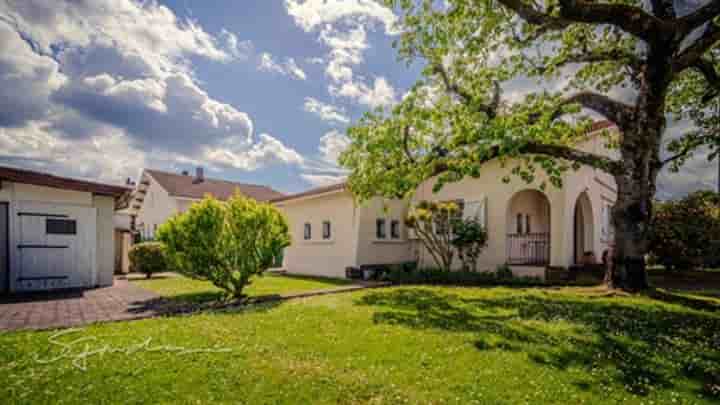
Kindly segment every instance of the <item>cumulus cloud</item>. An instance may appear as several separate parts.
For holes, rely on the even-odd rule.
[[[282,142],[268,134],[261,134],[258,141],[254,143],[249,143],[245,140],[241,138],[232,138],[226,139],[218,148],[206,148],[205,155],[208,160],[212,162],[245,170],[254,170],[274,163],[295,164],[302,164],[305,159],[294,150],[285,146]]]
[[[371,87],[361,82],[352,81],[343,83],[339,86],[331,86],[330,91],[332,95],[346,97],[352,99],[361,104],[373,108],[391,105],[396,102],[396,96],[394,88],[390,85],[384,77],[375,78],[374,85]]]
[[[306,73],[298,66],[293,58],[286,58],[285,62],[283,63],[276,62],[271,54],[264,51],[260,56],[258,68],[263,71],[271,72],[295,78],[301,80],[306,80]]]
[[[316,187],[328,186],[330,185],[337,184],[346,180],[348,176],[321,175],[305,174],[300,174],[301,178],[310,184],[311,186]]]
[[[372,107],[392,105],[395,101],[395,91],[385,77],[375,77],[373,86],[368,85],[365,78],[356,76],[353,68],[364,61],[363,53],[369,48],[367,29],[373,29],[377,26],[383,26],[387,35],[394,35],[398,33],[395,29],[397,18],[390,9],[373,0],[308,0],[304,1],[286,0],[287,13],[294,19],[295,23],[307,32],[319,32],[318,40],[328,48],[326,74],[331,82],[327,87],[331,95],[344,97],[361,104]]]
[[[329,104],[324,103],[312,97],[306,97],[305,100],[304,107],[305,111],[314,113],[324,121],[330,122],[334,121],[347,124],[350,121],[343,108],[339,108]]]
[[[350,139],[345,135],[335,130],[333,130],[328,132],[320,138],[319,150],[324,161],[336,165],[340,154],[350,145]]]
[[[297,24],[306,31],[309,32],[320,26],[331,23],[335,23],[346,20],[352,20],[360,23],[379,24],[383,25],[387,34],[397,34],[395,25],[399,19],[390,9],[383,6],[375,0],[286,0],[285,2],[288,14],[292,16]]]
[[[34,166],[47,165],[55,171],[82,175],[94,173],[101,177],[134,174],[139,165],[173,166],[177,163],[229,165],[247,170],[255,170],[269,164],[299,164],[303,157],[270,135],[253,136],[253,121],[246,113],[229,104],[213,99],[193,77],[191,58],[198,57],[221,63],[247,57],[253,45],[227,30],[222,30],[215,36],[207,32],[193,20],[177,18],[171,10],[155,1],[113,0],[75,1],[9,0],[0,3],[0,42],[4,51],[0,56],[0,145],[4,162],[22,162]],[[291,59],[283,65],[291,75],[304,78],[304,74]],[[132,167],[132,174],[123,167]]]

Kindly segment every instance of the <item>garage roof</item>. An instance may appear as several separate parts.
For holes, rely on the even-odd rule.
[[[89,192],[99,195],[111,196],[117,199],[125,195],[130,192],[129,188],[122,186],[108,184],[88,181],[65,177],[58,176],[51,174],[16,168],[0,166],[0,180],[8,181],[69,190]]]

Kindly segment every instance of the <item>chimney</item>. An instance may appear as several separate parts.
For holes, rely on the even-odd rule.
[[[135,182],[131,179],[133,178],[128,177],[126,180],[126,185],[129,186],[134,186],[135,184]]]
[[[203,167],[197,167],[196,170],[196,174],[194,180],[193,178],[193,183],[200,183],[204,181],[204,171]]]

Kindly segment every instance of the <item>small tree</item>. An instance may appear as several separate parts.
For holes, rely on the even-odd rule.
[[[155,242],[144,242],[133,245],[128,252],[128,256],[130,263],[130,271],[144,273],[149,280],[154,272],[155,273],[166,271],[165,249],[163,244]]]
[[[457,249],[458,255],[463,264],[463,270],[468,271],[475,271],[478,258],[487,244],[488,235],[485,229],[476,218],[459,218],[454,220],[452,225],[453,237],[450,243]]]
[[[452,222],[460,212],[459,206],[453,202],[437,202],[421,201],[409,212],[405,220],[406,226],[414,231],[424,246],[432,256],[436,264],[443,270],[450,271],[454,255],[454,249],[452,245]]]
[[[661,203],[657,204],[649,234],[651,252],[658,262],[668,269],[686,269],[699,267],[716,262],[720,256],[720,194],[710,191],[700,191],[691,194],[680,200]]]
[[[252,276],[260,275],[272,265],[274,261],[290,243],[290,238],[286,219],[275,207],[243,197],[238,193],[226,202],[221,202],[209,196],[199,203],[193,204],[186,213],[173,217],[158,229],[158,237],[167,247],[167,256],[174,267],[181,273],[190,277],[208,280],[234,298],[241,298],[244,287],[249,284]]]

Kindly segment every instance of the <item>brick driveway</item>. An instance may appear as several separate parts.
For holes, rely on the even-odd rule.
[[[116,279],[112,287],[101,288],[89,290],[26,294],[5,298],[0,298],[0,331],[27,329],[45,329],[78,326],[97,322],[136,319],[150,317],[160,313],[156,307],[160,297],[156,294],[131,284],[126,280]]]

